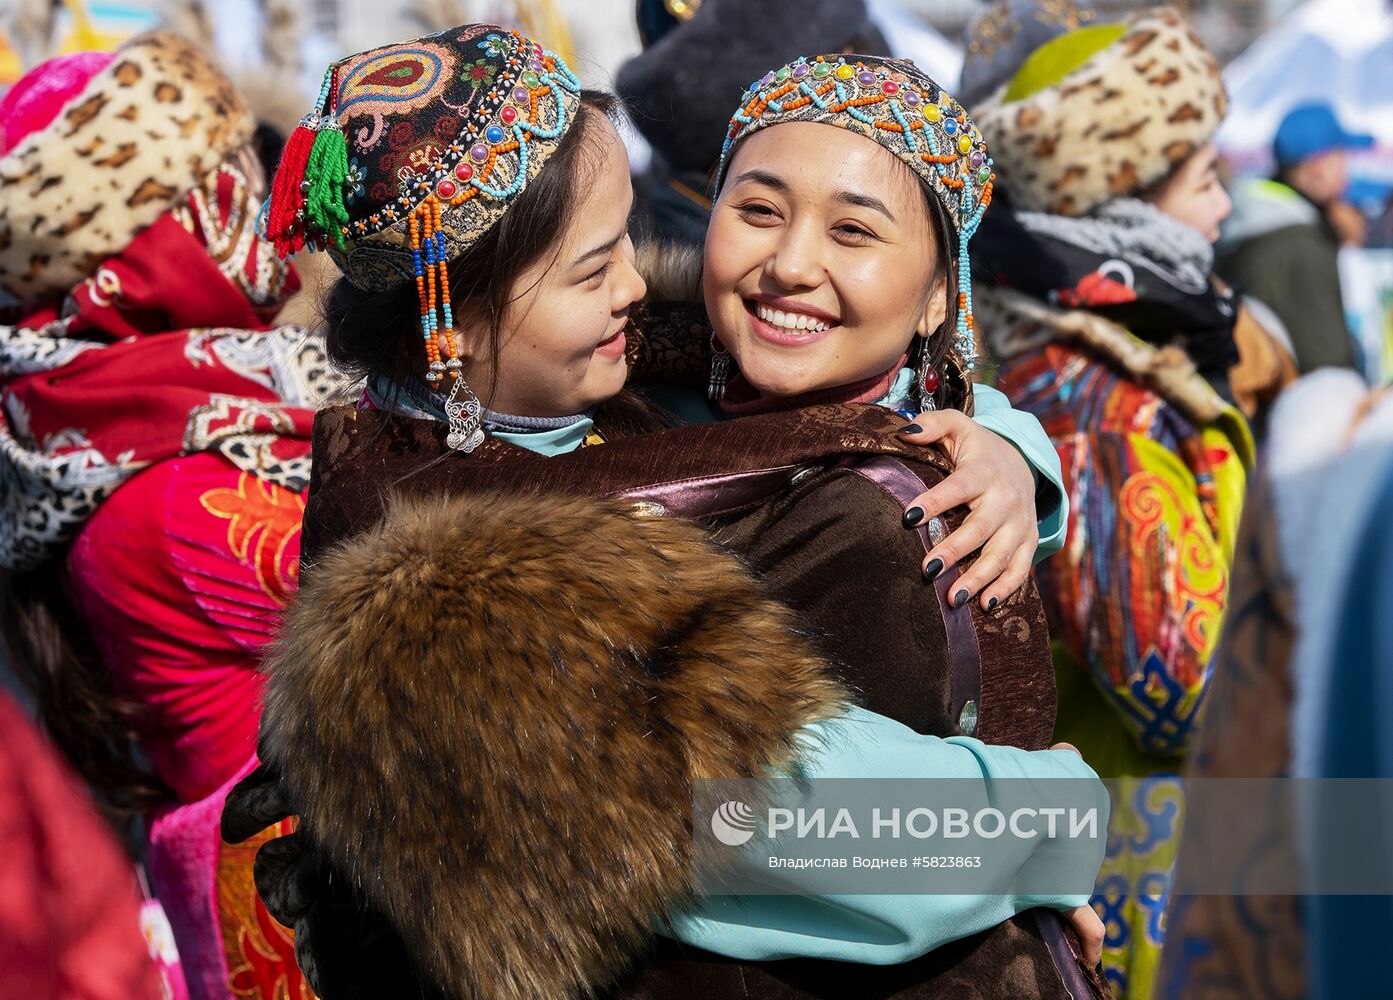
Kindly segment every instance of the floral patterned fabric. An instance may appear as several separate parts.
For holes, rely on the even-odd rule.
[[[102,502],[135,473],[164,458],[202,451],[217,452],[246,471],[294,490],[307,486],[312,410],[338,387],[327,367],[322,341],[297,327],[268,328],[268,320],[297,280],[250,231],[248,182],[233,165],[224,165],[118,254],[103,261],[59,303],[35,310],[15,326],[0,326],[0,568],[30,569],[68,543]]]
[[[515,32],[488,24],[469,24],[351,55],[330,67],[318,112],[335,120],[347,143],[346,223],[341,229],[346,244],[328,248],[341,270],[357,286],[376,290],[411,281],[415,275],[410,218],[426,201],[440,207],[444,260],[456,257],[497,224],[514,199],[537,174],[575,120],[581,85],[559,56]]]
[[[221,846],[217,831],[226,785],[253,764],[259,704],[259,659],[297,582],[300,524],[309,473],[309,436],[314,409],[341,388],[328,367],[322,340],[298,327],[270,327],[276,310],[298,280],[253,231],[257,183],[252,167],[239,154],[210,173],[120,252],[102,261],[60,301],[34,307],[17,325],[0,327],[0,568],[22,571],[50,559],[64,559],[68,595],[120,692],[142,707],[140,745],[177,800],[150,817],[146,857],[153,887],[168,917],[192,1000],[302,1000],[306,996],[284,931],[277,935],[252,886],[251,855]]]
[[[67,562],[70,593],[123,692],[146,708],[141,746],[181,804],[198,801],[216,789],[254,754],[261,678],[256,663],[297,583],[302,494],[254,477],[217,455],[205,454],[164,461],[135,477],[99,508],[74,543]]]
[[[1055,644],[1060,709],[1054,738],[1074,743],[1102,777],[1117,779],[1107,852],[1093,902],[1105,924],[1104,969],[1118,998],[1149,998],[1164,937],[1164,915],[1184,807],[1179,771],[1212,675],[1213,653],[1227,602],[1228,574],[1253,446],[1246,425],[1235,410],[1218,407],[1219,418],[1202,426],[1124,372],[1123,366],[1080,345],[1056,341],[1003,363],[999,383],[1015,407],[1036,414],[1058,450],[1071,509],[1065,549],[1036,568]]]
[[[147,709],[141,743],[160,777],[175,790],[178,802],[152,817],[146,857],[153,887],[168,913],[192,1000],[303,1000],[311,994],[299,977],[289,933],[268,916],[251,883],[254,848],[221,844],[218,825],[229,784],[254,766],[262,678],[258,668],[262,652],[297,585],[303,494],[255,477],[214,453],[162,461],[119,488],[84,526],[67,559],[69,590],[122,691]]]

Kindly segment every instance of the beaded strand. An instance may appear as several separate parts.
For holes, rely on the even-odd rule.
[[[407,218],[420,310],[420,320],[427,363],[426,381],[437,386],[448,372],[451,379],[459,379],[463,365],[458,354],[458,346],[454,333],[448,274],[448,259],[441,220],[441,203],[431,194]],[[442,338],[445,346],[445,359],[441,354]]]

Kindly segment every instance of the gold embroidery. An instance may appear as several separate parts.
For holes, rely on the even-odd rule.
[[[1095,11],[1080,8],[1076,0],[1038,0],[1038,5],[1034,16],[1036,20],[1045,25],[1060,26],[1070,32],[1096,19],[1097,15]]]
[[[1020,22],[1012,14],[1010,0],[1002,0],[986,12],[978,24],[968,48],[971,53],[990,61],[1000,49],[1010,45],[1020,32]],[[1095,11],[1081,8],[1077,0],[1038,0],[1033,18],[1041,24],[1060,27],[1067,31],[1073,31],[1098,19]]]
[[[1021,28],[1019,22],[1011,17],[1010,0],[1002,0],[984,14],[978,25],[973,38],[968,47],[972,54],[981,56],[985,60],[990,61],[1001,47],[1009,45]]]

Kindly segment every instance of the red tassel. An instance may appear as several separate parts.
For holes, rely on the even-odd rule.
[[[296,217],[304,207],[305,197],[301,187],[317,131],[307,123],[311,120],[306,117],[291,134],[286,143],[273,183],[266,229],[281,258],[302,248],[304,244],[304,229],[302,221]]]

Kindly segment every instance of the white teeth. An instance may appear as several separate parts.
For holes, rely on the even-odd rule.
[[[822,332],[828,329],[828,324],[806,315],[773,309],[762,304],[756,304],[756,314],[762,320],[771,325],[791,330],[806,330],[814,332]]]

